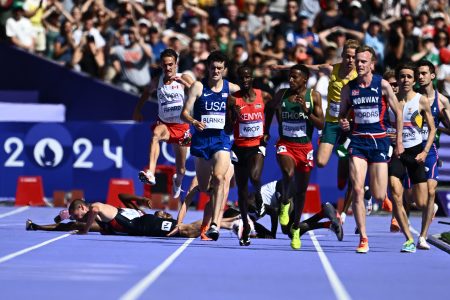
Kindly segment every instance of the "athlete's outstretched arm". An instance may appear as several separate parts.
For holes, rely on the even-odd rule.
[[[419,153],[416,157],[416,161],[420,163],[424,163],[428,154],[429,150],[430,150],[435,138],[436,130],[433,117],[432,118],[430,103],[427,97],[423,96],[422,95],[419,101],[420,110],[422,114],[424,116],[428,126],[428,131],[429,129],[428,135],[427,142],[421,153]]]
[[[270,138],[270,129],[273,118],[273,117],[279,106],[283,95],[286,89],[282,89],[277,92],[272,100],[265,104],[265,114],[264,135],[264,141],[267,142]]]
[[[87,220],[83,230],[79,231],[79,234],[84,234],[88,233],[90,229],[93,225],[97,217],[100,212],[100,205],[99,203],[95,203],[90,205],[89,210],[87,214]]]
[[[381,83],[382,87],[382,94],[387,98],[389,105],[394,113],[396,117],[396,146],[395,151],[397,156],[404,152],[403,141],[402,143],[403,121],[403,114],[401,106],[398,101],[394,93],[390,84],[383,78]]]
[[[121,201],[126,207],[131,208],[142,211],[134,202],[135,201],[142,204],[146,205],[148,208],[152,208],[152,200],[148,198],[132,194],[128,194],[120,193],[119,192],[118,197]]]

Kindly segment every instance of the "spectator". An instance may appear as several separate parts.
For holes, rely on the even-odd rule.
[[[363,44],[371,47],[374,49],[377,56],[377,61],[376,66],[377,72],[380,72],[383,67],[385,47],[385,41],[382,30],[382,21],[376,17],[372,17],[369,22],[367,30],[364,36]]]
[[[219,50],[223,53],[228,55],[231,51],[232,47],[232,40],[230,34],[230,23],[228,19],[224,18],[220,18],[217,22],[216,27],[217,32],[216,41],[218,45]]]
[[[314,20],[313,28],[313,32],[317,33],[330,28],[337,26],[339,21],[341,17],[337,0],[324,0],[325,4],[323,10],[319,12]]]
[[[6,22],[6,35],[10,40],[11,43],[16,46],[30,52],[34,52],[35,50],[36,37],[35,32],[29,19],[24,17],[24,13],[23,2],[14,2],[12,6],[12,17],[8,18]]]
[[[440,51],[440,60],[442,64],[439,68],[437,76],[438,83],[438,87],[441,92],[444,96],[449,97],[450,95],[450,50],[447,48],[441,48]]]
[[[35,32],[35,50],[37,53],[44,54],[46,47],[46,31],[43,24],[43,17],[45,9],[48,5],[49,1],[56,1],[54,0],[26,0],[23,6],[25,12],[24,15],[25,17],[29,18]]]
[[[152,56],[151,48],[144,43],[143,39],[138,36],[137,29],[134,27],[127,30],[122,31],[119,40],[119,44],[111,49],[111,58],[113,67],[117,73],[115,83],[125,90],[138,94],[142,93],[145,86],[147,86],[150,82],[150,76],[149,63]],[[126,42],[128,38],[128,43]]]
[[[57,61],[66,66],[71,66],[72,59],[76,46],[75,41],[73,37],[73,23],[68,20],[64,20],[60,28],[60,33],[55,42],[54,47],[54,57]]]

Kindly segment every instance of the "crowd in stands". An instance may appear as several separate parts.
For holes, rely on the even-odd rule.
[[[286,82],[285,74],[270,66],[275,65],[333,63],[338,62],[346,39],[355,39],[374,48],[378,56],[377,72],[381,73],[401,62],[428,59],[438,67],[438,82],[440,90],[445,96],[450,96],[450,59],[449,36],[450,31],[449,2],[441,0],[226,0],[23,0],[5,0],[0,3],[0,36],[2,40],[22,49],[53,60],[64,66],[117,85],[130,92],[139,93],[159,71],[159,54],[166,48],[172,48],[180,55],[178,72],[188,72],[195,80],[205,77],[205,61],[210,51],[220,49],[231,58],[227,77],[234,82],[236,68],[245,62],[254,68],[255,87],[272,93]],[[328,80],[319,73],[311,77],[309,85],[314,86],[325,97]]]

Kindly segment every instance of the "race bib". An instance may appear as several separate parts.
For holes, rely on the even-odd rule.
[[[252,123],[239,123],[239,136],[242,137],[255,137],[262,136],[263,134],[263,123],[261,122],[254,122]]]
[[[406,143],[411,142],[416,140],[416,134],[415,130],[411,127],[404,127],[402,133],[402,137],[403,143]]]
[[[340,108],[340,103],[332,102],[330,102],[329,105],[329,115],[333,117],[337,117],[339,116]]]
[[[284,136],[289,137],[306,137],[306,124],[304,121],[302,122],[295,123],[283,122],[282,127],[282,131]]]
[[[163,221],[161,226],[161,230],[164,231],[169,232],[171,228],[172,222],[168,221]]]
[[[205,123],[207,129],[223,129],[225,125],[225,115],[223,114],[219,114],[215,115],[212,114],[208,115],[202,115],[201,118],[201,122]]]
[[[379,123],[380,121],[380,117],[378,107],[370,107],[368,108],[356,108],[354,109],[355,115],[355,123],[360,124],[368,124]]]
[[[429,130],[427,125],[425,124],[424,124],[421,130],[420,130],[422,138],[423,141],[427,141],[429,133]]]
[[[165,105],[162,105],[160,113],[162,118],[167,119],[179,118],[182,110],[183,108],[183,104],[178,102],[177,103],[173,103],[169,102]]]
[[[120,213],[121,215],[129,220],[134,220],[132,219],[139,218],[141,215],[141,213],[135,209],[123,208],[121,212]]]

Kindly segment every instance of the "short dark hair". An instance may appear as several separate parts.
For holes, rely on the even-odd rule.
[[[423,67],[426,66],[428,67],[431,74],[435,74],[436,72],[434,64],[427,60],[423,59],[423,60],[418,61],[416,65],[417,71],[419,67]]]
[[[309,70],[305,65],[301,64],[295,64],[297,65],[293,65],[290,69],[291,70],[297,70],[303,74],[306,78],[309,78],[310,75]]]
[[[175,50],[168,48],[164,50],[163,50],[160,55],[160,60],[161,60],[165,57],[174,57],[175,61],[179,60],[178,59],[178,55]]]
[[[207,64],[208,66],[212,64],[214,62],[224,62],[224,67],[226,68],[228,64],[228,58],[224,53],[219,50],[218,50],[211,52],[207,59]]]
[[[78,205],[86,206],[86,204],[84,200],[80,199],[76,199],[72,201],[69,206],[68,210],[71,215],[75,209]]]
[[[394,70],[390,69],[388,69],[383,75],[383,79],[387,80],[393,77],[396,78],[396,75]]]
[[[395,68],[396,79],[399,79],[400,71],[404,69],[412,70],[414,72],[414,76],[416,80],[416,65],[410,62],[406,62],[399,65]]]
[[[253,70],[251,66],[247,64],[242,64],[244,65],[240,65],[237,69],[236,71],[238,75],[239,73],[240,75],[240,71],[241,73],[244,69],[248,69],[249,70],[251,74],[253,74]]]

